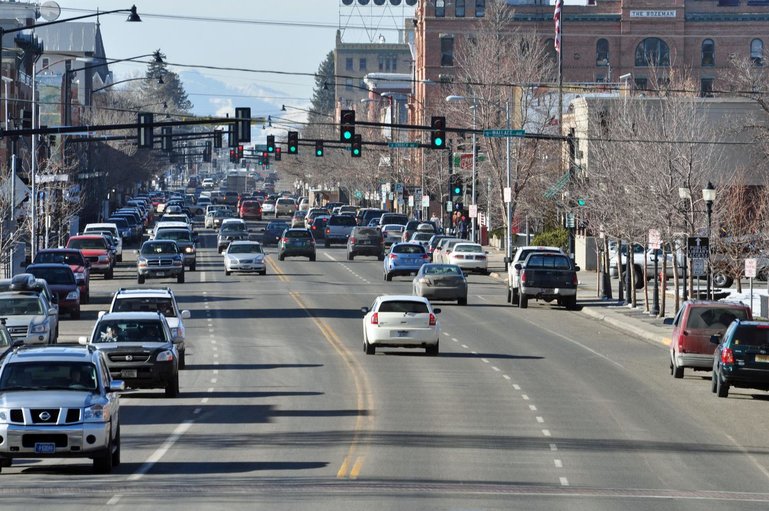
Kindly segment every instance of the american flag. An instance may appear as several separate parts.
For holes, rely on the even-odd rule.
[[[554,17],[553,17],[555,24],[555,32],[554,47],[556,52],[560,53],[561,49],[561,13],[563,2],[563,0],[556,0],[555,5]]]

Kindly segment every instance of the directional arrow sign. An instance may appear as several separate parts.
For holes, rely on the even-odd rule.
[[[694,259],[707,259],[709,254],[709,237],[687,237],[687,244],[689,256]]]

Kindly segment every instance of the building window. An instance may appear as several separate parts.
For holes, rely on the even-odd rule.
[[[351,78],[347,78],[345,81],[345,85],[346,89],[351,90],[353,87],[353,81]]]
[[[647,88],[647,79],[645,78],[635,78],[635,86],[637,90],[646,90]]]
[[[597,40],[596,45],[596,66],[604,67],[609,65],[609,43],[607,39],[602,38]]]
[[[458,17],[464,17],[465,15],[465,0],[455,0],[455,16]]]
[[[366,58],[360,58],[359,61],[359,70],[362,71],[366,71],[367,67],[367,63]]]
[[[750,44],[750,57],[754,64],[759,66],[763,65],[763,57],[764,47],[762,39],[753,39]]]
[[[475,0],[475,17],[484,17],[485,15],[485,8],[486,4],[485,0]]]
[[[661,39],[652,37],[642,40],[636,48],[635,55],[635,66],[640,67],[656,66],[661,67],[668,67],[670,64],[669,46]]]
[[[714,78],[701,78],[701,84],[700,93],[701,97],[713,97],[713,86]]]
[[[48,68],[49,66],[49,60],[48,58],[44,58],[43,60],[42,58],[42,69]]]
[[[353,63],[353,58],[346,58],[345,67],[346,70],[348,71],[352,71],[354,70]]]
[[[391,68],[392,72],[397,72],[397,57],[391,57]]]
[[[715,42],[711,39],[705,39],[702,43],[701,51],[702,55],[701,60],[701,66],[706,67],[711,67],[715,65]]]
[[[454,48],[454,37],[450,35],[440,35],[441,59],[441,67],[451,67],[455,64],[453,62]]]
[[[435,3],[435,16],[438,17],[444,17],[445,15],[445,0],[436,0]]]

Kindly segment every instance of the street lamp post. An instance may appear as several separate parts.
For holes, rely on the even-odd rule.
[[[689,280],[688,276],[689,256],[686,252],[689,248],[683,248],[684,251],[683,256],[683,279],[684,283],[683,296],[684,301],[688,300],[689,292]],[[691,194],[691,190],[687,187],[679,187],[679,196],[680,198],[688,201],[689,205],[689,209],[693,218],[693,206]],[[685,239],[681,247],[687,247]],[[690,225],[693,227],[693,219]]]
[[[716,195],[716,191],[714,185],[709,181],[706,187],[702,191],[702,196],[706,206],[707,220],[707,233],[709,246],[708,251],[708,258],[707,265],[708,263],[707,276],[707,292],[708,300],[712,298],[711,293],[712,289],[711,288],[712,273],[710,251],[711,224],[712,214],[712,208]]]

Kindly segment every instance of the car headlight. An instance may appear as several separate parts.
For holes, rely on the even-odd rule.
[[[156,360],[158,362],[169,362],[174,360],[174,355],[173,351],[167,350],[162,352],[161,352],[157,355]]]
[[[83,422],[105,422],[109,420],[109,415],[107,411],[103,405],[99,404],[97,404],[84,408],[83,413]]]
[[[170,331],[172,335],[172,337],[177,337],[178,335],[178,328],[171,328]]]
[[[8,408],[0,408],[0,424],[8,424],[10,419],[10,409]]]
[[[74,274],[77,281],[78,280],[85,280],[86,276],[84,272],[78,272]]]
[[[30,332],[33,333],[44,333],[48,331],[48,325],[47,321],[42,323],[30,326]]]
[[[185,248],[185,252],[188,253],[194,253],[195,251],[195,247],[191,246],[189,246]]]
[[[75,290],[68,293],[65,299],[66,300],[75,300],[79,298],[79,290]]]
[[[138,266],[141,267],[146,267],[147,265],[147,259],[142,257],[140,257],[137,261]]]

